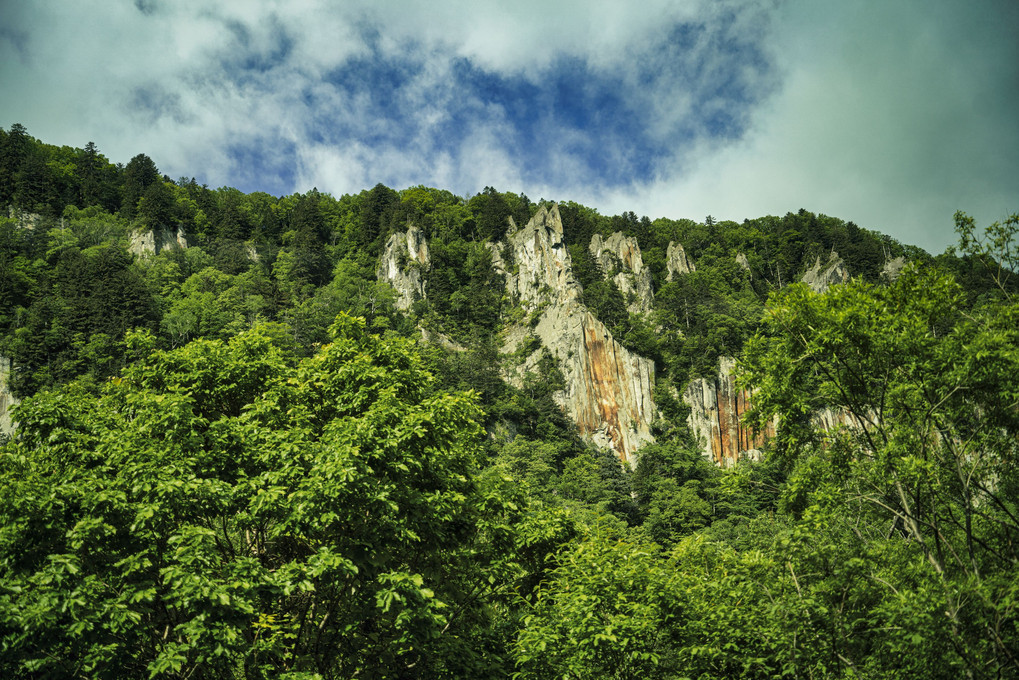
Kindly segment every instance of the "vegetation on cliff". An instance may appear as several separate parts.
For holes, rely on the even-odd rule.
[[[522,310],[504,284],[521,266],[499,242],[546,203],[489,188],[470,199],[422,186],[399,191],[383,186],[337,198],[317,191],[278,197],[166,178],[144,153],[122,166],[109,163],[91,143],[82,149],[46,145],[17,125],[0,133],[0,234],[0,354],[10,359],[18,428],[0,447],[0,673],[5,677],[358,677],[545,678],[1010,677],[1019,673],[1019,467],[1019,304],[1016,297],[1015,216],[982,232],[959,213],[960,251],[935,257],[854,224],[804,211],[734,223],[600,215],[588,207],[561,201],[562,237],[583,302],[625,347],[655,365],[656,443],[645,446],[631,468],[583,439],[556,401],[565,378],[533,332],[542,310]],[[722,356],[738,356],[758,425],[777,417],[777,435],[763,446],[763,460],[720,469],[702,456],[680,397],[690,377],[714,375]],[[412,224],[424,231],[430,255],[421,295],[404,310],[376,270],[389,238]],[[654,294],[643,314],[614,279],[626,264],[588,246],[617,232],[636,242]],[[818,294],[796,281],[836,250],[854,279]],[[179,229],[188,240],[138,254],[128,248],[138,231]],[[694,269],[670,274],[672,244],[681,244]],[[841,427],[820,427],[815,413],[839,412]],[[909,263],[894,277],[882,269],[900,256]],[[508,329],[519,335],[513,352],[505,352]]]

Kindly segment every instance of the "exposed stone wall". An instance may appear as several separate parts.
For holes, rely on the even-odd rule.
[[[430,267],[430,256],[428,246],[423,232],[419,227],[411,225],[406,232],[393,233],[387,241],[377,272],[378,279],[390,283],[397,291],[398,297],[395,303],[396,307],[402,310],[408,310],[416,299],[424,298],[426,283],[422,275]]]
[[[159,227],[147,230],[134,231],[130,236],[128,250],[137,256],[141,256],[146,253],[156,254],[166,249],[184,249],[189,248],[185,233],[179,225],[175,230]]]
[[[548,209],[543,206],[526,225],[507,234],[507,240],[513,254],[513,266],[506,273],[506,287],[511,296],[530,312],[540,305],[563,304],[579,300],[581,289],[573,274],[571,259],[563,237],[562,223],[557,204]],[[493,262],[498,271],[500,265]],[[503,263],[500,255],[498,263]]]
[[[666,265],[667,269],[666,281],[672,281],[675,276],[696,271],[696,268],[691,260],[688,258],[682,245],[674,242],[670,242],[667,249]]]
[[[744,253],[740,252],[735,258],[737,263],[741,268],[750,273],[750,279],[753,279],[751,268],[748,259]]]
[[[724,468],[731,466],[742,458],[759,459],[763,444],[776,435],[777,418],[768,422],[762,431],[754,431],[742,422],[743,417],[752,407],[753,396],[751,392],[737,388],[735,381],[735,361],[727,356],[719,359],[719,367],[717,375],[709,379],[699,378],[691,380],[682,398],[692,409],[687,423],[702,445],[702,454]],[[830,432],[842,427],[858,430],[863,425],[846,411],[827,408],[812,414],[811,420],[815,427],[823,431]],[[876,422],[877,415],[871,413],[870,418]]]
[[[775,422],[769,422],[763,431],[755,432],[742,422],[742,417],[752,406],[752,396],[747,390],[737,389],[734,374],[735,360],[723,356],[719,362],[719,369],[716,376],[708,379],[698,378],[691,380],[682,398],[692,408],[688,421],[693,432],[703,445],[702,454],[723,467],[733,466],[741,457],[757,458],[765,441],[775,435]]]
[[[886,261],[883,266],[881,272],[882,277],[889,283],[894,282],[898,277],[906,266],[907,263],[904,257],[900,256],[899,257]]]
[[[578,304],[569,306],[551,306],[546,309],[535,329],[536,334],[557,361],[565,379],[566,389],[557,395],[557,400],[570,418],[576,422],[581,435],[597,444],[612,449],[624,461],[633,461],[635,452],[642,446],[653,441],[650,429],[656,410],[652,397],[655,370],[653,362],[630,352],[616,342],[607,328],[584,306]]]
[[[654,381],[654,362],[630,352],[616,342],[609,331],[580,301],[580,287],[573,274],[571,258],[563,240],[562,224],[557,206],[542,208],[526,225],[508,234],[506,242],[512,253],[512,266],[508,267],[502,256],[494,257],[502,246],[493,246],[493,266],[506,272],[506,290],[528,312],[539,315],[532,331],[556,362],[565,379],[566,387],[554,396],[564,411],[577,425],[581,435],[598,445],[610,448],[625,461],[632,461],[637,450],[653,440],[650,425],[656,413],[651,391]],[[510,345],[523,341],[527,333],[511,329],[508,335],[514,339]]]
[[[15,406],[18,402],[11,392],[9,386],[9,379],[11,367],[10,359],[0,355],[0,434],[11,434],[14,429],[14,424],[11,419],[10,412],[11,407]]]
[[[801,280],[817,293],[824,293],[830,285],[847,282],[850,278],[849,273],[843,261],[836,252],[832,251],[826,263],[823,266],[819,255],[816,260],[814,265],[804,274]]]
[[[612,278],[627,301],[628,311],[633,314],[644,314],[651,311],[653,300],[652,279],[650,270],[643,266],[641,251],[635,237],[626,237],[622,232],[616,232],[604,240],[599,233],[594,235],[589,245],[589,250],[603,276]]]

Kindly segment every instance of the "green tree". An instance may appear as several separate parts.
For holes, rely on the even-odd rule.
[[[5,206],[12,202],[16,189],[17,175],[22,164],[30,152],[33,141],[22,124],[14,123],[8,132],[3,132],[0,145],[0,206]]]
[[[1014,564],[1019,558],[1019,476],[1015,465],[1019,451],[1019,304],[1005,300],[992,301],[970,310],[962,290],[951,277],[937,270],[910,268],[887,288],[855,281],[818,296],[801,285],[790,286],[770,300],[766,331],[748,347],[746,380],[757,388],[754,405],[759,417],[780,416],[777,452],[793,471],[786,493],[786,505],[793,514],[807,516],[827,488],[846,494],[845,510],[854,512],[864,532],[898,536],[926,561],[922,570],[934,576],[948,627],[923,629],[918,635],[947,635],[967,672],[977,677],[1008,675],[1019,671],[1019,636],[1011,624],[1017,613]],[[818,427],[813,415],[826,411],[845,426],[827,430]]]
[[[391,226],[392,215],[400,203],[399,195],[393,190],[380,183],[364,194],[360,210],[360,229],[356,236],[357,245],[367,250],[375,257],[379,253]]]
[[[670,631],[662,625],[666,620],[670,594],[664,586],[665,573],[653,547],[622,542],[596,534],[566,552],[531,610],[517,639],[514,651],[520,678],[528,680],[563,678],[656,678],[673,677],[662,657],[669,647]]]
[[[471,199],[468,203],[468,207],[474,212],[477,231],[476,236],[477,240],[496,242],[502,239],[506,233],[509,225],[508,218],[514,213],[504,196],[491,187],[486,187],[483,191]]]
[[[437,393],[408,341],[367,335],[361,321],[341,317],[334,326],[335,340],[312,358],[297,361],[287,346],[288,331],[265,325],[223,341],[199,341],[175,351],[153,353],[130,367],[95,398],[74,385],[25,400],[18,413],[19,436],[0,453],[0,664],[4,677],[281,677],[477,677],[487,666],[485,645],[472,637],[486,618],[480,602],[501,583],[495,576],[521,573],[493,552],[509,521],[496,495],[482,493],[475,483],[479,410],[470,395]],[[492,555],[483,563],[471,556]]]
[[[161,227],[169,227],[173,221],[175,202],[173,193],[169,185],[161,180],[156,180],[145,189],[137,203],[136,215],[146,227],[153,229]]]
[[[133,219],[136,215],[136,210],[140,199],[145,195],[145,191],[152,185],[160,181],[159,172],[154,162],[146,154],[138,154],[128,163],[124,170],[122,189],[121,216],[127,219]]]
[[[102,198],[102,173],[105,162],[94,143],[89,141],[83,151],[77,157],[75,171],[79,189],[79,206],[84,207],[99,204]]]

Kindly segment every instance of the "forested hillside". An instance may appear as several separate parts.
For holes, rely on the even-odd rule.
[[[278,197],[166,177],[144,153],[114,165],[91,142],[83,149],[48,145],[17,124],[0,131],[0,559],[0,673],[5,677],[411,678],[1016,677],[1019,673],[1019,303],[1015,277],[1017,216],[983,229],[958,213],[959,249],[937,256],[852,223],[803,210],[736,222],[604,215],[568,200],[546,201],[489,188],[470,198],[423,186],[397,190],[382,185],[339,198],[317,191]]]

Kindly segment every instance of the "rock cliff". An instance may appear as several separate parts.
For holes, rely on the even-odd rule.
[[[14,219],[18,228],[24,230],[33,230],[38,226],[43,223],[43,219],[41,215],[37,213],[30,213],[11,206],[8,209],[8,215],[10,219]],[[64,218],[60,218],[59,223],[62,229],[64,225]]]
[[[615,282],[627,303],[628,311],[633,314],[645,314],[651,311],[653,299],[651,270],[644,267],[641,252],[635,237],[627,237],[621,232],[615,232],[605,240],[599,234],[595,234],[590,242],[589,249],[599,269],[605,278],[610,278]]]
[[[672,281],[676,275],[689,273],[696,271],[696,267],[688,258],[682,245],[674,242],[670,242],[667,249],[666,265],[667,269],[666,281]]]
[[[541,208],[524,227],[509,231],[506,237],[514,265],[507,272],[500,256],[498,262],[492,261],[497,270],[502,267],[505,272],[507,292],[524,307],[525,311],[534,311],[538,306],[551,304],[564,305],[579,301],[581,289],[573,274],[572,263],[563,236],[563,228],[557,205],[553,205],[551,209]],[[493,260],[500,249],[497,245],[493,250]]]
[[[883,266],[881,272],[882,277],[890,283],[894,282],[898,277],[906,266],[907,263],[904,257],[900,256],[899,257],[886,261]]]
[[[19,402],[14,396],[9,389],[10,363],[9,358],[0,355],[0,434],[12,434],[14,426],[10,416],[10,409]]]
[[[130,236],[128,250],[137,256],[141,256],[146,252],[156,254],[166,249],[185,249],[189,246],[181,226],[173,230],[168,228],[157,227],[149,230],[141,230],[133,232]]]
[[[718,375],[708,379],[700,378],[692,379],[683,395],[683,399],[692,409],[687,423],[702,445],[702,454],[724,468],[731,466],[743,458],[760,459],[761,448],[767,440],[775,436],[778,423],[776,418],[769,422],[762,431],[754,431],[742,422],[743,415],[752,407],[752,392],[736,388],[734,375],[735,361],[727,356],[719,359]],[[841,409],[826,408],[812,414],[811,420],[818,429],[828,432],[844,427],[858,430],[864,425],[858,419]],[[876,421],[877,415],[871,414],[872,421]]]
[[[581,434],[596,444],[610,448],[625,461],[633,461],[636,450],[654,440],[649,429],[656,412],[651,392],[654,381],[654,362],[630,352],[616,342],[609,331],[580,301],[581,289],[573,274],[571,260],[563,238],[562,224],[557,206],[543,208],[524,226],[509,233],[506,240],[514,264],[506,274],[507,293],[536,318],[532,333],[556,362],[565,380],[565,388],[556,394],[556,399],[569,417],[576,422]],[[525,333],[510,331],[509,337],[514,338],[504,350],[512,351]],[[501,256],[495,266],[503,262]]]
[[[683,400],[692,408],[688,422],[693,433],[701,442],[703,455],[724,467],[732,466],[743,457],[758,458],[760,454],[759,449],[767,439],[775,435],[775,423],[771,421],[763,431],[755,432],[742,422],[742,417],[751,407],[751,393],[736,387],[734,375],[735,360],[727,357],[721,357],[717,375],[711,378],[696,378],[690,381],[683,395]]]
[[[850,277],[843,261],[836,252],[832,251],[826,263],[823,266],[819,255],[816,260],[814,265],[804,274],[801,280],[817,293],[824,293],[830,285],[847,282]]]
[[[753,279],[751,268],[748,259],[744,253],[740,252],[735,258],[737,263],[741,268],[750,273],[750,279]]]
[[[396,290],[399,295],[395,305],[402,310],[408,310],[415,300],[425,297],[425,281],[422,275],[430,267],[430,257],[427,242],[421,229],[411,224],[406,232],[393,234],[387,241],[377,272],[378,279],[390,283]]]

